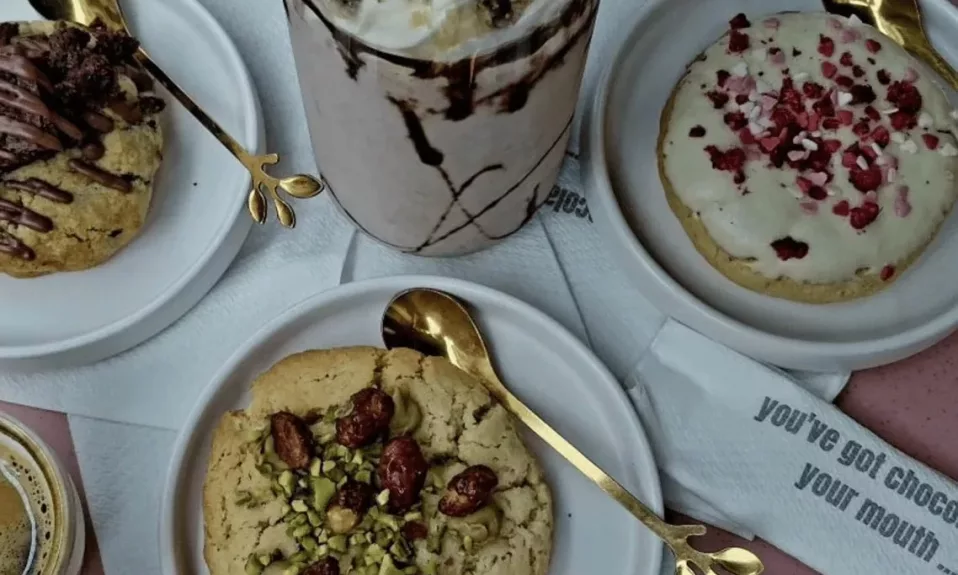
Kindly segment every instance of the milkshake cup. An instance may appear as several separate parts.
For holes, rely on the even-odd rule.
[[[511,235],[531,220],[554,186],[565,153],[599,0],[285,0],[297,69],[317,164],[337,205],[360,230],[396,250],[427,256],[459,255],[483,249]]]

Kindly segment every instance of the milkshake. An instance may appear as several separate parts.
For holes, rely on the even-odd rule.
[[[337,204],[359,229],[388,246],[404,252],[433,256],[459,255],[482,249],[511,235],[531,219],[552,190],[566,150],[589,43],[599,0],[285,0],[299,78],[318,166]]]
[[[49,448],[19,422],[0,414],[0,575],[78,575],[84,551],[85,534],[82,509],[78,495],[69,477]]]

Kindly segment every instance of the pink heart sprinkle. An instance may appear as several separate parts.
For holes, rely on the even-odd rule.
[[[912,209],[912,207],[906,198],[902,196],[898,196],[894,203],[894,210],[896,215],[900,217],[905,217],[909,215]]]
[[[919,74],[914,68],[908,67],[903,78],[905,82],[913,83],[919,79]]]
[[[864,196],[864,202],[867,203],[877,203],[877,192],[873,191],[868,191]]]
[[[823,172],[813,172],[808,175],[808,180],[812,182],[815,186],[825,186],[828,181],[828,175]]]
[[[797,162],[806,158],[808,154],[808,151],[794,150],[790,150],[787,155],[789,160]]]
[[[851,28],[847,28],[841,31],[840,38],[841,43],[851,43],[856,41],[861,38],[861,34],[856,30]]]

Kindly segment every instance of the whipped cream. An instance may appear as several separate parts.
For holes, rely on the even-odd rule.
[[[386,51],[411,54],[435,56],[441,52],[440,59],[450,59],[479,52],[518,39],[529,30],[557,16],[569,0],[533,0],[523,11],[515,23],[502,29],[492,28],[487,24],[483,9],[477,0],[360,0],[355,8],[346,8],[337,0],[323,0],[319,5],[336,26],[367,44]]]

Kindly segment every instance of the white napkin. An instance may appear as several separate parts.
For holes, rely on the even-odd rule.
[[[436,275],[461,279],[485,285],[514,296],[540,309],[561,323],[579,338],[585,341],[585,331],[573,298],[539,219],[535,217],[527,226],[508,240],[481,252],[458,258],[428,258],[399,253],[385,247],[361,234],[357,235],[342,272],[343,282],[396,275]]]
[[[583,190],[578,161],[571,153],[566,159],[557,188],[553,189],[540,215],[581,312],[592,347],[612,371],[622,380],[627,376],[666,321],[667,316],[646,300],[622,268],[622,264],[613,260],[590,215],[587,199],[588,192]],[[848,381],[849,373],[827,374],[791,372],[801,385],[825,400],[833,400]]]
[[[832,406],[778,373],[721,346],[671,320],[667,322],[630,378],[630,393],[649,434],[661,473],[686,491],[715,506],[720,513],[824,574],[871,575],[880,573],[949,574],[958,572],[958,484],[899,452]]]
[[[336,211],[326,196],[296,203],[299,225],[291,232],[272,220],[264,227],[255,228],[229,271],[200,304],[167,330],[139,347],[104,362],[77,369],[52,370],[28,375],[0,375],[0,395],[4,400],[68,413],[172,429],[179,428],[202,389],[236,348],[277,314],[310,295],[339,284],[341,267],[353,229]],[[236,41],[260,88],[259,93],[267,123],[269,149],[282,155],[281,169],[286,173],[316,172],[293,64],[282,5],[278,2],[231,2],[227,0],[207,1]]]
[[[165,480],[176,435],[174,431],[102,421],[78,416],[69,416],[69,423],[85,488],[88,506],[106,574],[159,575],[161,571],[158,541],[159,509]]]

